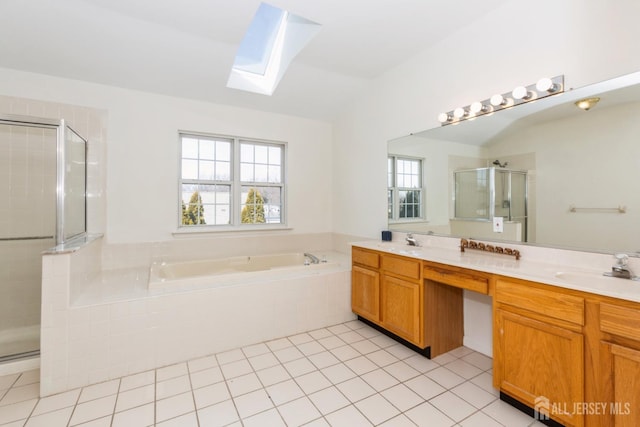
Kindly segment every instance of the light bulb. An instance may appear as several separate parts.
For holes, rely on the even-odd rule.
[[[458,119],[460,119],[466,116],[467,115],[467,111],[463,108],[461,107],[457,107],[459,108],[454,109],[453,114],[454,117]]]
[[[452,120],[452,117],[447,113],[440,113],[437,118],[437,119],[440,123],[444,123],[448,122]]]
[[[531,98],[531,93],[524,86],[520,86],[515,88],[512,92],[512,96],[516,99],[521,100],[527,100]]]
[[[476,114],[482,112],[486,112],[488,111],[488,107],[480,102],[475,101],[477,102],[474,102],[470,105],[469,110],[470,112]]]
[[[490,102],[493,106],[497,107],[499,106],[503,106],[507,104],[507,100],[501,95],[499,94],[495,94],[490,98]]]
[[[559,86],[553,82],[550,78],[542,78],[536,83],[536,87],[537,91],[542,92],[546,92],[551,93],[556,92],[559,88]]]

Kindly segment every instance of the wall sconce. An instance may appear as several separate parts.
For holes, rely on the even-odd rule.
[[[442,126],[453,124],[497,111],[509,108],[542,98],[564,92],[564,76],[560,75],[552,78],[543,78],[534,84],[527,86],[518,86],[513,91],[506,93],[493,95],[490,99],[474,102],[468,106],[460,107],[448,112],[439,114],[438,119]]]

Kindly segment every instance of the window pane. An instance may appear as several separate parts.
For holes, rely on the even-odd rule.
[[[231,161],[231,145],[229,142],[221,141],[217,141],[216,144],[216,160],[223,161]]]
[[[213,141],[204,139],[199,142],[200,146],[200,150],[199,155],[200,159],[215,160],[215,142]]]
[[[259,163],[266,164],[268,163],[268,147],[263,145],[256,145],[255,148],[255,163]]]
[[[281,212],[282,204],[281,195],[282,189],[278,187],[256,187],[242,186],[242,199],[241,222],[245,224],[278,223],[282,222]]]
[[[281,167],[279,166],[269,166],[268,169],[268,182],[273,183],[278,183],[282,182],[281,173]]]
[[[282,154],[282,150],[281,147],[268,146],[269,154],[269,164],[272,165],[281,165]]]
[[[254,162],[254,152],[253,150],[254,146],[249,144],[241,144],[241,162],[252,163]]]
[[[182,137],[182,158],[190,158],[194,159],[198,158],[198,140],[193,138]]]
[[[254,180],[254,171],[253,164],[244,163],[240,164],[241,172],[240,180],[244,182],[253,182]]]
[[[267,182],[268,180],[268,169],[267,165],[260,164],[256,164],[255,167],[255,175],[254,182]]]
[[[182,159],[182,179],[198,179],[198,160],[186,160]]]
[[[217,225],[230,224],[231,214],[230,216],[231,196],[230,186],[218,185],[198,185],[184,184],[182,187],[182,219],[181,223],[184,225]]]
[[[217,161],[215,164],[215,179],[225,181],[231,181],[231,168],[229,162],[225,162]]]
[[[213,180],[214,178],[214,162],[210,161],[200,161],[199,164],[199,176],[198,178],[202,180]]]

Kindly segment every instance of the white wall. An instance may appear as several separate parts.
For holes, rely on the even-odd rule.
[[[285,233],[322,233],[331,231],[331,201],[332,176],[331,171],[332,127],[329,123],[135,91],[0,68],[0,94],[98,108],[108,111],[106,193],[107,204],[106,237],[109,242],[118,243],[167,240],[176,229],[178,221],[178,129],[288,142],[288,224],[293,230]]]
[[[334,187],[333,231],[377,238],[381,229],[386,229],[386,149],[388,140],[437,126],[437,114],[479,99],[485,99],[495,93],[503,93],[521,84],[530,84],[542,77],[564,74],[567,87],[578,87],[640,70],[637,42],[640,38],[640,27],[636,22],[640,12],[640,2],[633,0],[607,2],[598,0],[530,1],[513,0],[471,26],[464,28],[373,82],[367,94],[347,108],[336,123],[334,134],[334,180],[341,184]],[[491,351],[491,324],[485,320],[485,328],[465,329],[465,342],[486,353]],[[473,302],[465,298],[465,316],[466,320],[489,319],[490,305]]]

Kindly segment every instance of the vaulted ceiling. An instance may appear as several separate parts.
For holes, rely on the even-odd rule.
[[[259,4],[260,0],[1,0],[0,5],[0,67],[8,68],[236,106],[331,121],[341,105],[349,102],[369,87],[372,80],[421,51],[438,42],[509,0],[464,0],[455,2],[431,0],[273,0],[268,2],[323,25],[321,31],[297,57],[272,97],[227,88],[226,84],[236,51]]]

